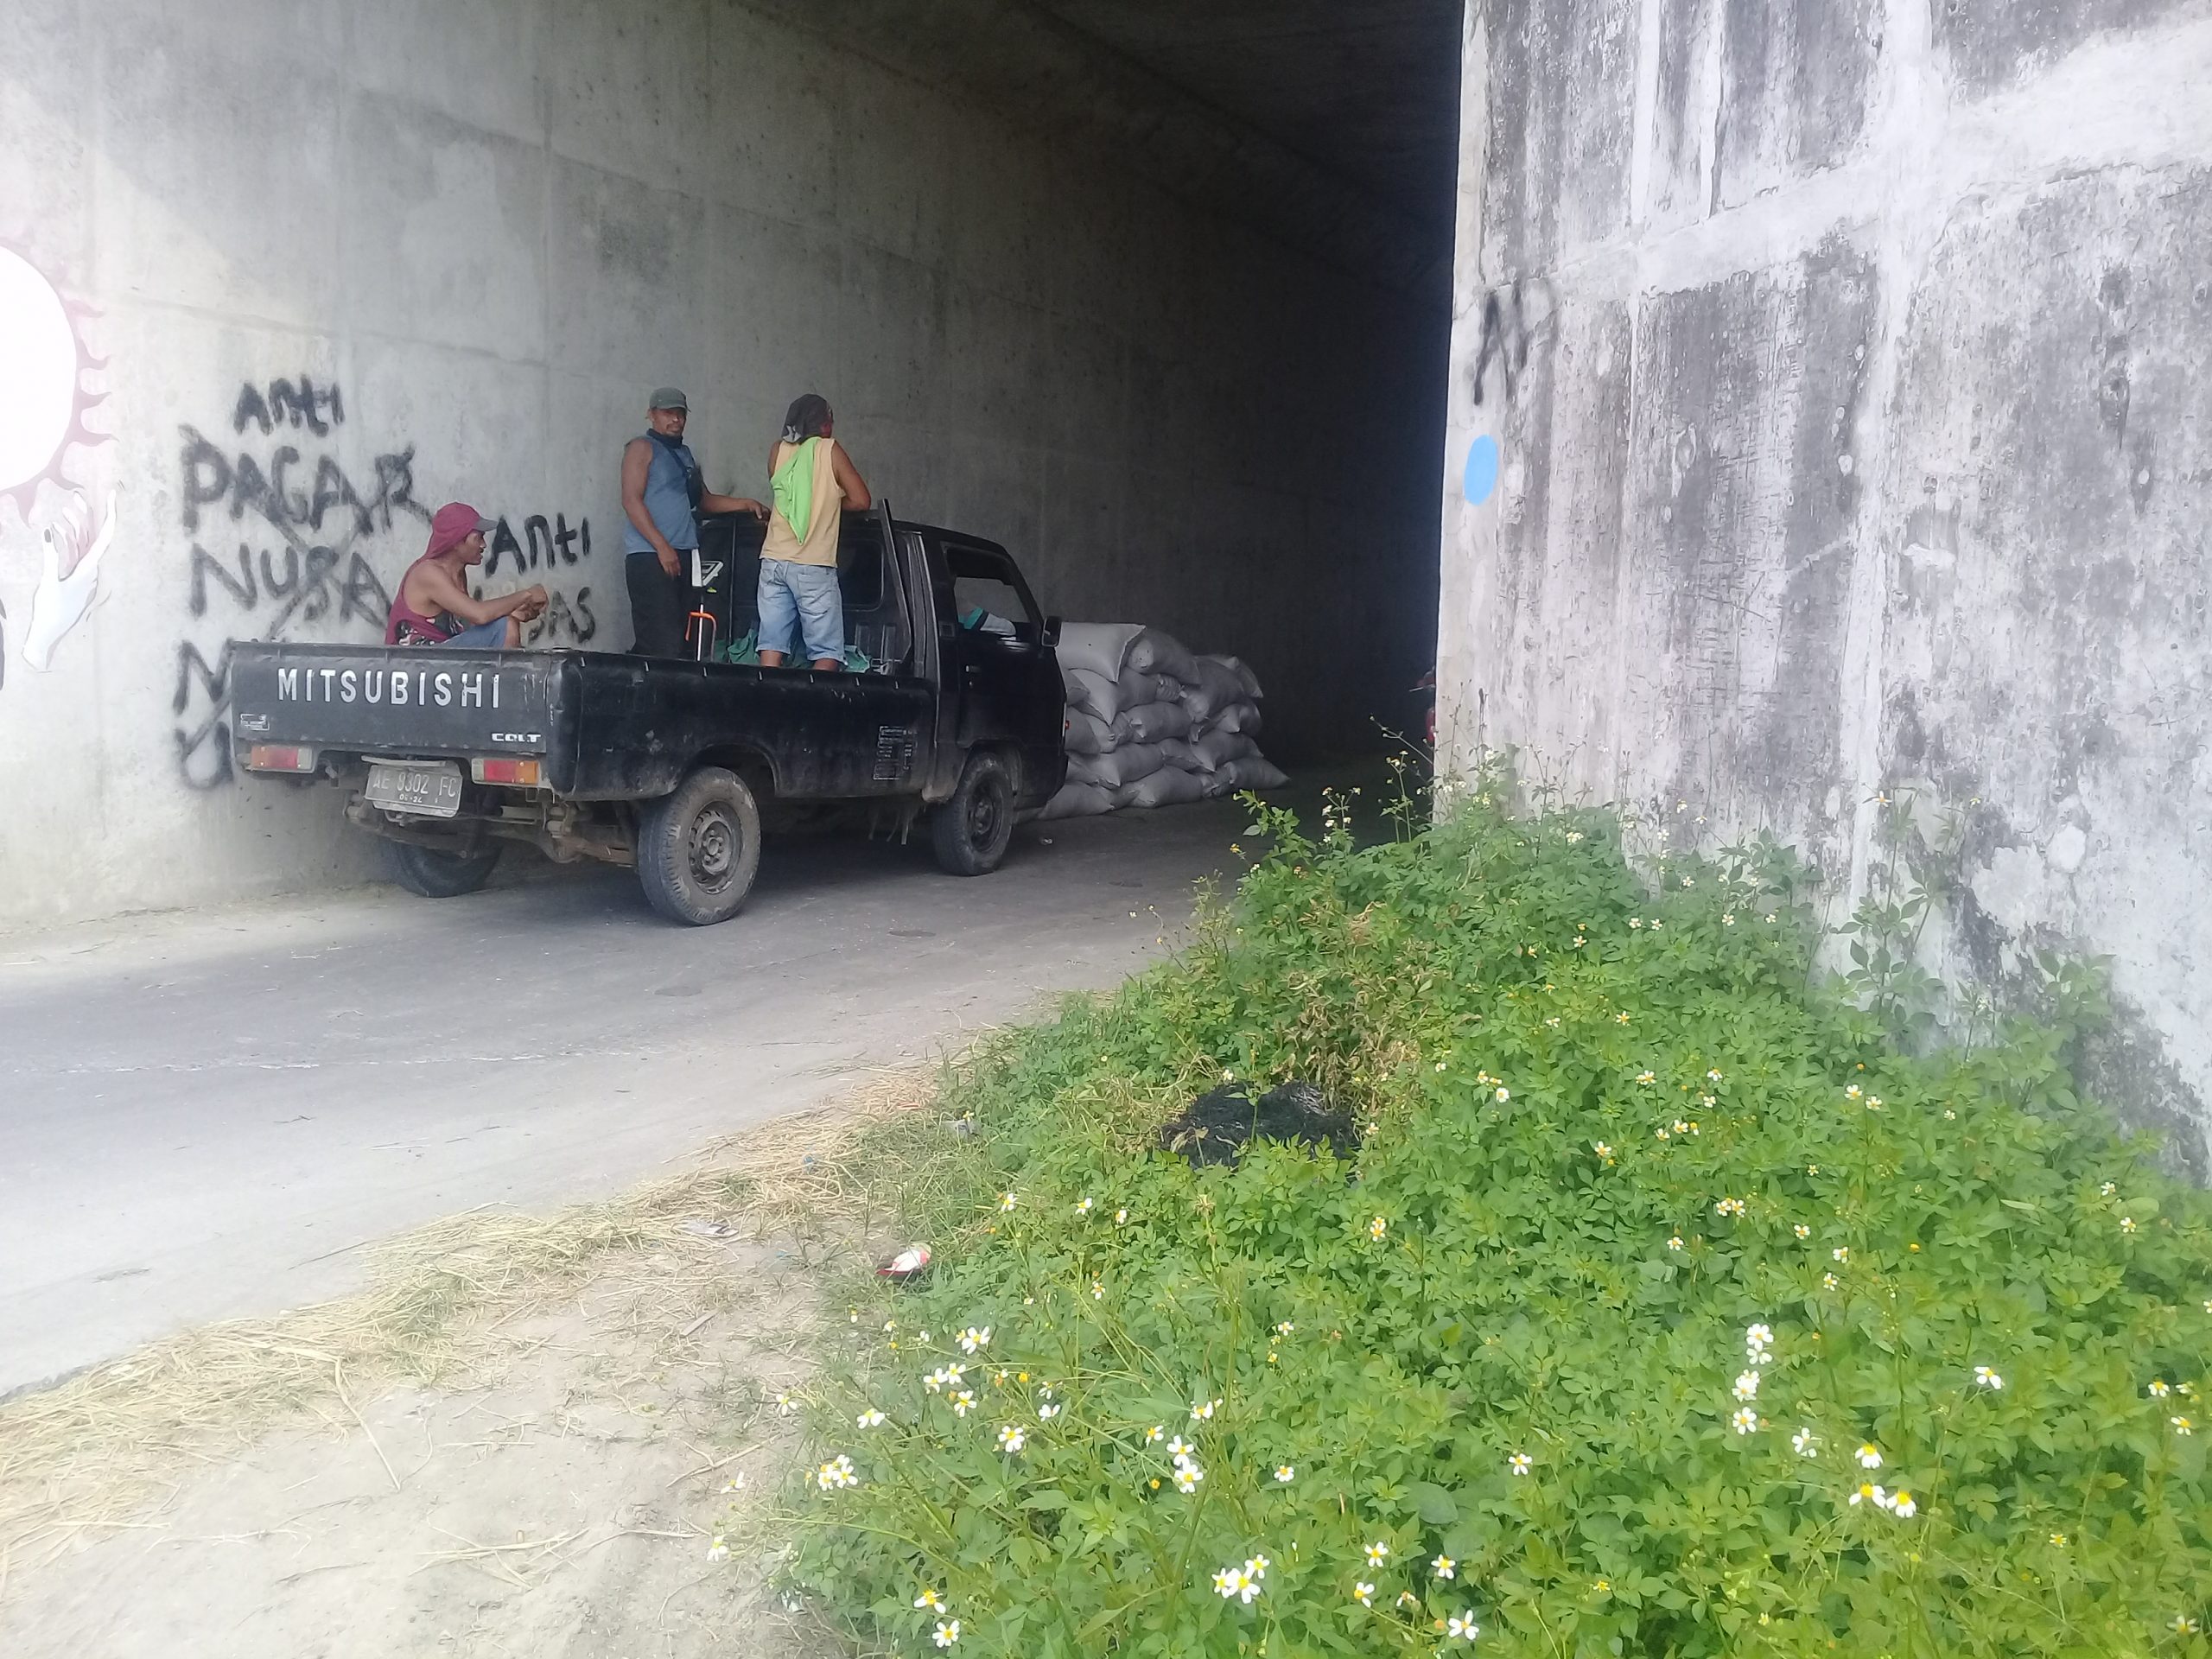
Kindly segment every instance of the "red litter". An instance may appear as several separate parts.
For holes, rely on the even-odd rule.
[[[912,1280],[925,1273],[931,1261],[931,1252],[927,1245],[917,1243],[879,1266],[876,1271],[879,1277],[898,1281]]]

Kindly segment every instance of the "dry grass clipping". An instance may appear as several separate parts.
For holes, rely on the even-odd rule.
[[[726,1274],[728,1259],[716,1232],[793,1233],[813,1240],[865,1211],[868,1189],[853,1154],[866,1129],[934,1099],[934,1074],[912,1071],[887,1073],[840,1096],[836,1106],[776,1122],[710,1146],[686,1173],[544,1217],[487,1208],[444,1220],[385,1244],[372,1253],[368,1291],[270,1319],[225,1322],[167,1339],[0,1408],[0,1595],[4,1595],[10,1564],[35,1565],[86,1530],[140,1525],[150,1499],[193,1465],[219,1463],[288,1414],[317,1412],[333,1423],[359,1423],[359,1402],[394,1384],[437,1383],[498,1357],[497,1328],[556,1299],[620,1252],[664,1252],[677,1273]]]

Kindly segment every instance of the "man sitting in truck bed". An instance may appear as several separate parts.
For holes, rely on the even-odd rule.
[[[388,615],[385,644],[396,645],[439,645],[513,649],[520,644],[520,625],[541,614],[549,602],[546,590],[539,584],[494,599],[476,599],[467,587],[466,572],[482,559],[486,536],[496,524],[467,504],[448,503],[435,513],[427,551],[403,575]]]

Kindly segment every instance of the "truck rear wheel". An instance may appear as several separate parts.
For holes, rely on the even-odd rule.
[[[671,795],[651,804],[642,813],[637,848],[637,868],[645,895],[655,910],[671,921],[690,925],[708,925],[726,920],[741,907],[757,873],[760,846],[760,815],[753,794],[742,779],[728,769],[709,766],[696,771]]]
[[[970,877],[990,873],[1000,866],[1007,850],[1014,826],[1014,806],[1013,777],[1005,760],[995,753],[978,751],[969,754],[953,796],[935,808],[930,821],[933,847],[939,866],[949,874]]]
[[[496,842],[474,853],[456,853],[411,842],[388,841],[385,842],[388,867],[395,882],[418,896],[437,899],[461,896],[480,890],[486,884],[503,850]]]

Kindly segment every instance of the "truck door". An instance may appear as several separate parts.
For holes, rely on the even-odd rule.
[[[1019,748],[1022,763],[1021,804],[1034,804],[1058,786],[1065,694],[1056,661],[1046,640],[1045,620],[1015,563],[1001,548],[945,534],[940,539],[936,574],[943,694],[959,702],[953,725],[956,741],[963,751],[980,744],[1005,743]]]

